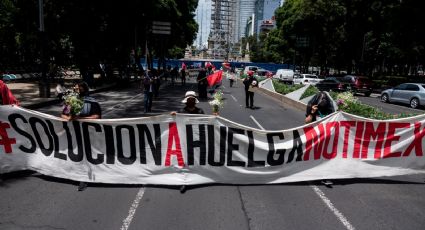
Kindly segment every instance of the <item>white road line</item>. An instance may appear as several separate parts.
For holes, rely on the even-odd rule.
[[[127,218],[123,220],[123,224],[121,228],[121,230],[127,230],[129,227],[135,214],[141,200],[144,194],[145,188],[141,187],[143,188],[140,188],[130,208]]]
[[[123,102],[121,102],[106,110],[107,111],[103,113],[103,115],[107,114],[113,111],[113,109],[115,109],[117,107],[127,103],[135,99],[135,98],[141,96],[139,95],[143,95],[144,94],[140,93],[127,100]]]
[[[345,227],[348,230],[355,230],[355,227],[351,225],[351,224],[347,219],[332,203],[326,196],[317,186],[313,185],[311,187],[315,192],[322,200],[334,214],[342,223]]]
[[[250,118],[255,122],[258,127],[260,127],[260,129],[265,130],[255,118],[251,115]]]
[[[236,103],[237,101],[237,99],[232,95],[230,95],[233,99]]]
[[[341,222],[345,227],[348,230],[355,230],[355,227],[351,225],[351,224],[348,220],[332,203],[326,196],[323,191],[321,191],[317,186],[311,185],[313,186],[310,186],[321,199],[328,207],[333,213]],[[259,123],[259,122],[255,120],[255,119],[251,114],[251,119],[255,122],[260,129],[265,130]]]

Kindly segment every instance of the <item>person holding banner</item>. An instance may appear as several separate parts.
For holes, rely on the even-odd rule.
[[[178,113],[189,114],[204,114],[204,111],[200,108],[196,107],[196,104],[200,102],[199,101],[196,96],[196,93],[193,91],[188,91],[185,93],[185,97],[182,102],[183,103],[186,105],[185,107],[180,109],[178,112]],[[182,185],[180,188],[180,192],[183,193],[185,193],[186,189],[186,185]],[[170,113],[172,114],[170,115],[176,115],[176,112],[174,111]]]
[[[79,97],[83,99],[83,105],[81,110],[78,115],[66,114],[63,112],[61,116],[63,118],[68,120],[79,119],[79,118],[84,119],[101,119],[101,108],[99,104],[94,98],[90,97],[89,96],[89,87],[87,83],[85,82],[81,82],[76,85],[74,89],[79,95]],[[82,191],[86,189],[89,183],[85,182],[80,182],[78,187],[78,191]]]
[[[258,81],[254,76],[253,77],[254,73],[253,71],[248,71],[248,75],[243,81],[244,86],[245,84],[246,108],[249,108],[254,109],[254,92],[255,90],[258,86]]]
[[[336,110],[332,99],[328,93],[322,91],[318,93],[308,102],[306,110],[306,115],[305,122],[306,124],[311,123],[319,119],[319,120],[328,115],[332,113]],[[321,183],[330,188],[333,184],[333,182],[329,180],[321,180]]]
[[[322,118],[332,113],[336,110],[331,98],[330,95],[329,96],[327,92],[322,91],[318,93],[308,102],[306,110],[306,114],[305,123],[310,123],[315,121],[319,118],[316,117]]]

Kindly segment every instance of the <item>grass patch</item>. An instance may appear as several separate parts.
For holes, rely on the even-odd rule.
[[[276,92],[280,93],[284,95],[290,93],[303,87],[303,85],[290,85],[282,83],[281,83],[277,80],[273,80],[273,84],[276,91]]]
[[[301,96],[300,99],[301,100],[310,96],[312,96],[318,93],[320,91],[314,86],[310,85]]]

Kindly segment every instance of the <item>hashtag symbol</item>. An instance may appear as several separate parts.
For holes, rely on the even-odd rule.
[[[0,120],[0,146],[3,145],[4,147],[5,153],[11,153],[12,151],[12,144],[16,144],[16,139],[14,138],[9,138],[8,134],[6,130],[6,129],[10,128],[10,125],[7,123],[2,123]]]

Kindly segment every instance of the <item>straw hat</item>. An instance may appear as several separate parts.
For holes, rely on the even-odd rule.
[[[189,98],[193,98],[195,99],[195,103],[199,103],[198,99],[196,97],[196,93],[193,91],[187,91],[185,95],[185,97],[182,101],[182,103],[187,103],[187,99]]]

